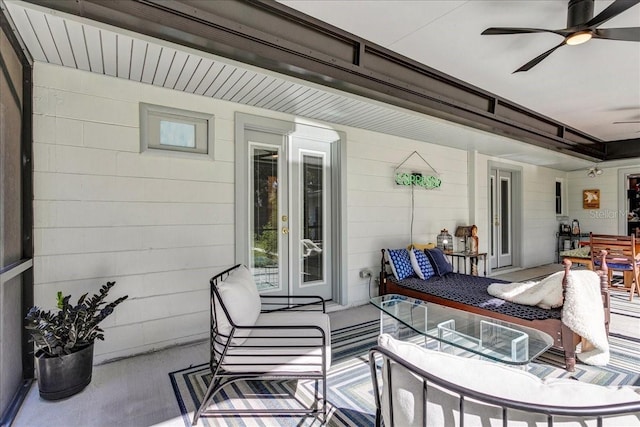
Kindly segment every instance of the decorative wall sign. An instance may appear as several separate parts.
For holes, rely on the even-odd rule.
[[[583,191],[583,209],[600,209],[600,189],[588,189]]]
[[[413,185],[422,187],[428,189],[437,188],[441,186],[442,181],[438,177],[431,175],[425,176],[419,173],[409,173],[397,172],[395,175],[395,180],[396,184],[401,185],[409,186]]]
[[[418,186],[427,189],[439,188],[442,183],[441,179],[436,175],[439,175],[437,171],[416,151],[413,151],[408,157],[395,168],[394,173],[394,179],[397,185],[410,186]],[[435,174],[435,175],[425,175],[419,172],[405,172],[399,171],[400,167],[404,165],[413,155],[417,155]]]

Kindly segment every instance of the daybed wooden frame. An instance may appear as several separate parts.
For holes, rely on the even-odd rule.
[[[533,328],[549,334],[554,340],[554,348],[564,352],[565,365],[567,370],[573,372],[576,364],[576,347],[581,341],[581,337],[568,328],[560,319],[528,320],[515,317],[457,302],[400,286],[396,282],[387,280],[388,275],[386,267],[387,263],[384,254],[386,250],[382,249],[381,271],[379,280],[380,288],[380,295],[389,294],[399,294],[473,313],[508,322]],[[608,279],[606,259],[606,251],[601,251],[601,270],[597,272],[600,277],[601,292],[605,316],[605,327],[608,335],[610,315],[610,297],[608,287]],[[570,274],[571,260],[564,260],[563,295],[566,284],[566,278]]]

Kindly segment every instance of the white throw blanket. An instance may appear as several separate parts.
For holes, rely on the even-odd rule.
[[[568,276],[564,304],[562,298],[562,280],[565,272],[555,273],[538,282],[512,283],[492,283],[487,290],[490,295],[512,302],[527,305],[534,305],[546,309],[562,306],[562,321],[574,332],[583,338],[582,348],[577,357],[584,363],[597,366],[605,366],[609,361],[609,348],[608,339],[604,323],[604,310],[600,290],[600,278],[595,272],[588,270],[571,270]]]

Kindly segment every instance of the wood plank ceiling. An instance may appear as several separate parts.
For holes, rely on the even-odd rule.
[[[141,35],[34,5],[18,2],[8,2],[4,3],[14,24],[34,60],[154,85],[199,95],[276,111],[319,121],[366,129],[377,132],[479,152],[498,157],[565,170],[582,169],[592,164],[591,160],[567,155],[411,111],[275,73]]]

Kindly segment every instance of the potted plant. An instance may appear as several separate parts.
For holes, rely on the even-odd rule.
[[[26,316],[26,328],[36,346],[36,371],[40,396],[48,400],[55,400],[68,397],[81,391],[90,383],[92,374],[94,343],[96,339],[104,340],[104,331],[97,325],[113,312],[114,308],[129,297],[125,295],[108,304],[105,300],[110,289],[114,286],[116,282],[107,282],[98,293],[89,298],[86,293],[80,297],[76,305],[70,303],[70,295],[63,297],[61,292],[57,293],[57,311],[45,311],[35,306],[30,309]]]

